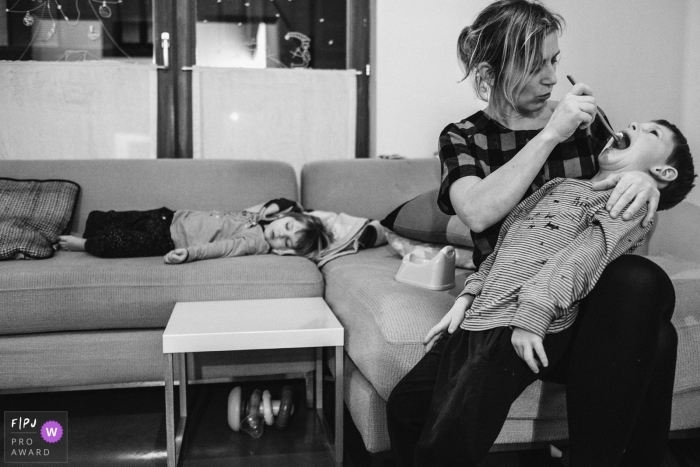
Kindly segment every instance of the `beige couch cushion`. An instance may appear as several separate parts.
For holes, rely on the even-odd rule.
[[[361,251],[357,254],[336,259],[326,264],[322,269],[326,284],[325,296],[327,302],[346,330],[346,351],[357,367],[370,382],[383,399],[387,399],[393,387],[424,353],[422,339],[430,328],[435,325],[454,302],[457,288],[450,291],[433,291],[397,282],[393,278],[400,264],[400,259],[387,246]],[[458,283],[464,281],[465,273],[461,273]]]
[[[34,261],[20,260],[4,262],[0,281],[0,334],[10,334],[103,329],[165,328],[176,301],[200,301],[323,296],[323,278],[315,265],[307,259],[290,256],[264,255],[216,259],[177,265],[166,265],[161,257],[118,259],[100,259],[81,252],[59,251],[52,259]]]
[[[434,158],[398,160],[363,159],[328,161],[320,161],[307,164],[303,167],[301,177],[301,203],[305,208],[324,211],[341,212],[355,216],[380,220],[402,204],[429,190],[438,187],[440,182],[440,165],[438,160]]]

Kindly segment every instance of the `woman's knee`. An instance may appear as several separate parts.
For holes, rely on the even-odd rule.
[[[660,358],[667,362],[675,362],[677,353],[678,341],[678,337],[676,329],[670,321],[663,321],[659,329],[659,334],[657,350],[657,358]]]
[[[637,255],[623,255],[612,262],[606,267],[601,278],[609,278],[618,285],[626,289],[635,290],[641,293],[645,290],[655,291],[663,291],[667,289],[673,290],[673,286],[666,272],[658,265],[645,257]]]
[[[625,300],[648,304],[663,311],[665,320],[670,320],[675,302],[675,292],[671,280],[662,268],[650,260],[642,256],[634,255],[623,255],[612,262],[606,267],[599,281],[601,287],[610,289],[617,295]]]

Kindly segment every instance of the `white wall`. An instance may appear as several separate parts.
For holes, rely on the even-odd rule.
[[[615,128],[625,127],[629,122],[664,118],[678,125],[688,138],[695,155],[696,165],[700,171],[700,2],[696,0],[615,0],[544,0],[547,6],[564,16],[567,25],[560,40],[562,58],[558,71],[559,80],[552,97],[559,98],[571,87],[565,77],[568,73],[592,87],[599,104],[605,111]],[[470,81],[459,82],[461,75],[456,56],[456,40],[461,29],[470,23],[489,0],[434,0],[428,3],[411,0],[376,0],[375,8],[372,92],[371,155],[398,154],[411,158],[432,156],[436,150],[439,132],[448,123],[460,120],[484,105],[475,98]],[[689,198],[700,205],[700,188]]]
[[[459,83],[463,76],[456,57],[456,41],[460,32],[489,1],[485,0],[434,0],[430,2],[411,0],[377,0],[373,26],[375,34],[373,42],[372,71],[374,111],[370,120],[375,134],[370,144],[372,156],[388,154],[398,154],[408,157],[431,157],[436,150],[439,132],[450,122],[460,120],[485,105],[476,100],[470,84],[466,81]]]
[[[696,173],[700,173],[700,1],[694,0],[686,0],[687,5],[685,15],[685,43],[684,58],[685,62],[682,85],[682,115],[679,125],[687,138],[695,160]],[[700,180],[696,180],[696,188],[690,193],[688,200],[700,206]]]

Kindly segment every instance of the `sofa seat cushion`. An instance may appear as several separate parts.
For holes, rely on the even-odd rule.
[[[6,335],[12,334],[105,329],[164,328],[176,302],[323,296],[323,279],[317,267],[307,259],[289,256],[264,255],[216,259],[177,265],[166,265],[161,257],[118,259],[100,259],[86,253],[61,251],[52,258],[39,261],[14,261],[3,264],[3,273],[0,277],[0,333]]]
[[[349,356],[382,398],[387,399],[393,387],[412,367],[424,353],[422,340],[429,329],[436,324],[452,305],[461,286],[445,291],[434,291],[398,282],[393,279],[402,260],[387,246],[360,251],[358,254],[338,258],[326,264],[322,269],[326,284],[325,299],[346,330],[345,349]],[[455,283],[462,284],[468,273],[460,271]]]
[[[451,307],[467,272],[461,272],[456,280],[458,285],[450,291],[432,291],[396,282],[393,278],[399,267],[401,260],[385,247],[363,251],[356,255],[340,258],[329,263],[322,269],[326,283],[326,300],[346,330],[346,350],[349,356],[382,398],[386,400],[394,386],[424,354],[422,340],[428,330],[438,322]],[[666,258],[650,258],[661,265],[672,278],[678,296],[673,321],[679,335],[678,361],[674,393],[694,393],[693,401],[700,401],[700,342],[700,265]],[[564,386],[538,382],[529,387],[512,406],[509,419],[560,419],[566,417]],[[694,421],[700,425],[700,412]]]

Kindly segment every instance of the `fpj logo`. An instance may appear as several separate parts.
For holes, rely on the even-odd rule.
[[[67,412],[55,411],[23,411],[21,412],[5,412],[4,423],[4,459],[6,463],[67,463]]]

